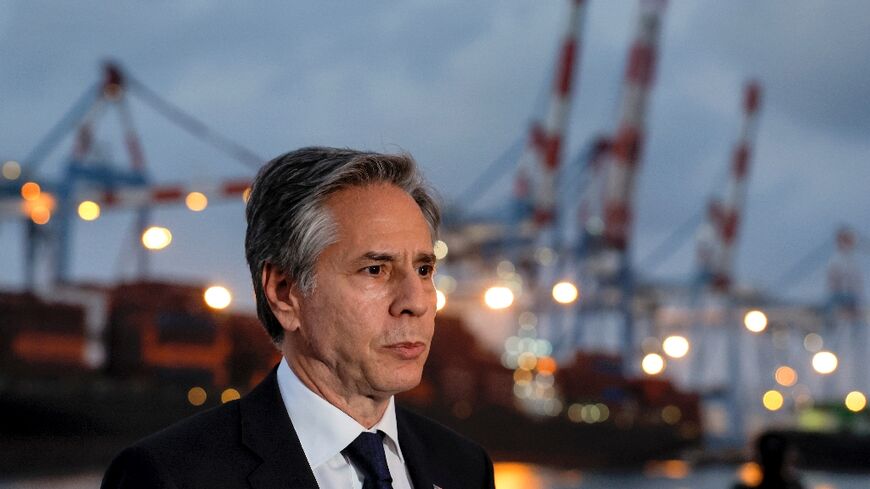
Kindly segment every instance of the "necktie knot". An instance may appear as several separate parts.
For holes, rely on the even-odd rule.
[[[363,489],[392,489],[392,479],[387,464],[383,441],[385,434],[379,430],[377,433],[363,432],[349,445],[342,451],[364,475]]]

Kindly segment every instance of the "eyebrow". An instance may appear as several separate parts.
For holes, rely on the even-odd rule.
[[[381,262],[390,262],[397,261],[396,255],[388,253],[382,252],[371,251],[364,254],[361,258]],[[437,261],[435,255],[431,253],[420,253],[416,255],[414,262],[417,263],[433,264]]]

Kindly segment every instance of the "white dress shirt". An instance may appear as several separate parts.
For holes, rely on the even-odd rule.
[[[361,489],[364,476],[341,452],[364,431],[374,432],[381,431],[385,433],[384,442],[386,458],[394,489],[413,489],[399,444],[394,401],[392,396],[382,419],[369,430],[348,415],[306,387],[289,367],[283,358],[277,370],[278,385],[284,403],[320,489],[346,488]]]

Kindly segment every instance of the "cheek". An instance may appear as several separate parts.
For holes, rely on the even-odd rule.
[[[344,295],[318,307],[318,318],[313,318],[319,331],[312,331],[312,339],[317,342],[317,349],[326,356],[338,358],[344,361],[359,359],[360,353],[364,352],[377,344],[383,315],[378,313],[382,308],[376,294],[358,294],[354,296]]]

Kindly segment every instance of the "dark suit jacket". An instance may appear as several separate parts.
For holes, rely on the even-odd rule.
[[[191,417],[141,441],[120,453],[111,464],[104,476],[101,488],[148,489],[232,488],[271,489],[316,488],[317,484],[282,400],[275,369],[256,388],[243,398]],[[481,488],[494,488],[493,464],[482,448],[439,424],[397,406],[396,413],[400,445],[415,489],[432,489],[434,484],[444,489]]]

